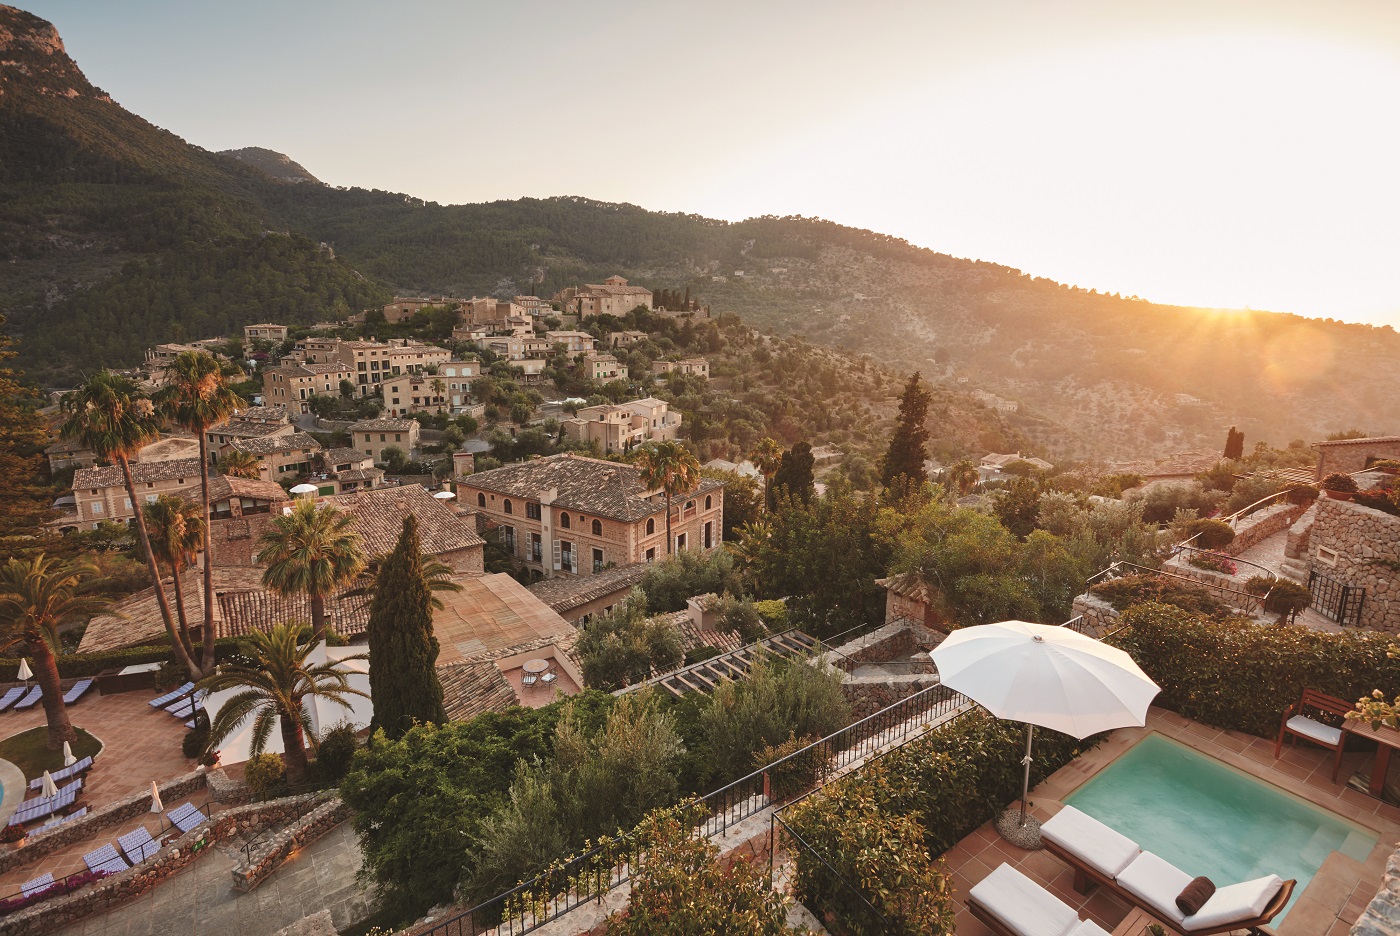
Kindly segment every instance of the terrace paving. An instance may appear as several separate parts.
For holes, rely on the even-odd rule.
[[[1333,852],[1306,888],[1277,930],[1278,936],[1345,936],[1379,888],[1387,860],[1400,840],[1400,809],[1330,780],[1330,752],[1308,747],[1285,747],[1281,759],[1273,758],[1274,743],[1238,732],[1213,728],[1156,707],[1150,710],[1146,727],[1115,730],[1106,741],[1062,768],[1032,791],[1033,814],[1044,822],[1062,807],[1061,800],[1153,730],[1378,832],[1379,841],[1364,864]],[[991,931],[968,912],[962,902],[971,888],[1002,862],[1010,862],[1087,917],[1113,933],[1127,922],[1132,908],[1109,895],[1095,890],[1088,897],[1073,890],[1071,870],[1045,851],[1025,851],[999,838],[989,821],[943,855],[959,900],[956,926],[959,936],[989,936]],[[1339,776],[1343,781],[1373,757],[1371,750],[1347,753]]]

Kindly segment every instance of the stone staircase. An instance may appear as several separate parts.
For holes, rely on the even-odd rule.
[[[1288,531],[1283,560],[1278,570],[1280,574],[1300,584],[1307,584],[1308,575],[1307,558],[1311,533],[1317,514],[1317,508],[1315,503],[1292,524]]]

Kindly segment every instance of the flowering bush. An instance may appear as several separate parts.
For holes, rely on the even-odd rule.
[[[1228,557],[1218,553],[1196,552],[1187,560],[1190,565],[1204,570],[1218,572],[1226,575],[1233,576],[1237,573],[1239,567]]]

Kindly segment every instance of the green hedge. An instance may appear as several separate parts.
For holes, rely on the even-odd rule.
[[[1295,626],[1264,625],[1240,619],[1218,620],[1161,604],[1143,604],[1124,612],[1120,621],[1127,626],[1110,640],[1121,647],[1163,688],[1155,703],[1198,721],[1267,738],[1276,737],[1284,709],[1297,702],[1306,687],[1351,701],[1380,688],[1389,698],[1400,692],[1400,661],[1387,657],[1387,647],[1395,642],[1395,636],[1366,631],[1323,632]]]
[[[851,884],[880,880],[882,888],[865,888],[863,895],[880,909],[897,933],[951,933],[951,926],[943,928],[941,906],[952,899],[940,865],[930,865],[930,856],[940,855],[1019,797],[1022,781],[1025,727],[1019,723],[999,721],[974,710],[873,762],[790,809],[783,818]],[[885,932],[861,902],[821,863],[799,848],[795,883],[800,900],[812,900],[840,921],[842,930],[854,934]],[[1043,729],[1037,731],[1031,782],[1036,785],[1094,743],[1094,737],[1083,742]],[[909,841],[907,822],[914,819],[922,832],[921,840]],[[880,827],[887,835],[872,835]]]
[[[1139,604],[1154,602],[1173,605],[1187,611],[1209,614],[1219,614],[1228,610],[1227,606],[1204,588],[1164,576],[1145,574],[1130,574],[1098,583],[1089,588],[1089,593],[1108,601],[1116,610],[1122,611]]]
[[[92,677],[108,669],[151,663],[174,662],[174,653],[168,645],[158,646],[141,646],[109,651],[58,655],[57,659],[60,676],[65,679]],[[0,682],[12,682],[17,680],[19,662],[18,658],[0,658]],[[237,637],[218,638],[216,645],[216,659],[222,661],[235,651],[242,639]],[[196,645],[197,655],[200,648]]]

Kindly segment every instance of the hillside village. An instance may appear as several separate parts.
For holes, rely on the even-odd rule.
[[[50,23],[0,5],[0,147],[26,167],[4,207],[14,336],[0,339],[0,391],[0,936],[136,932],[257,936],[782,934],[1020,936],[1400,936],[1400,465],[1391,330],[1156,307],[915,249],[901,240],[797,217],[727,223],[566,198],[464,207],[325,185],[289,158],[255,147],[209,154],[127,113],[81,74]],[[1310,340],[1336,355],[1306,368]]]

